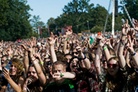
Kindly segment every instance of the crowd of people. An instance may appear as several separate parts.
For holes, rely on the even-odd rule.
[[[138,31],[138,22],[136,19],[134,22],[135,28],[131,28],[127,20],[122,26],[122,30],[113,36],[112,34],[108,33],[99,33],[96,35],[78,35],[74,33],[71,26],[66,26],[64,30],[65,32],[59,36],[55,35],[51,32],[50,37],[46,38],[38,38],[32,37],[29,39],[24,39],[13,42],[11,41],[1,41],[0,44],[0,92],[137,92],[138,90],[138,52],[137,54],[138,48],[138,40],[136,35]]]

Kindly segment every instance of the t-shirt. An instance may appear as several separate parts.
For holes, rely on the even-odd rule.
[[[60,84],[55,82],[49,83],[46,85],[46,88],[45,86],[43,92],[76,92],[75,89],[74,85],[72,81],[73,80],[67,79],[66,79],[61,83]]]

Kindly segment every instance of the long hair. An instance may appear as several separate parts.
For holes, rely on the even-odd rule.
[[[24,68],[23,62],[19,59],[15,58],[14,58],[12,59],[11,60],[11,64],[15,66],[16,66],[17,70],[17,73],[16,74],[20,76],[21,75],[23,74]]]

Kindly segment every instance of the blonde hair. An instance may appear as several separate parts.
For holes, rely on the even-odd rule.
[[[14,58],[11,60],[12,65],[16,66],[17,70],[17,74],[21,75],[22,74],[24,70],[24,66],[22,61],[20,59]]]
[[[111,61],[112,60],[116,60],[118,62],[119,61],[118,57],[111,57],[107,62]]]

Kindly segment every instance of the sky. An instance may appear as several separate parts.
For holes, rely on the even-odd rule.
[[[51,18],[51,17],[56,18],[62,14],[63,12],[62,10],[64,7],[66,5],[73,0],[28,0],[28,3],[26,4],[30,5],[31,9],[32,9],[34,10],[30,11],[30,14],[33,16],[34,15],[38,16],[36,15],[39,15],[41,21],[44,21],[42,22],[47,23],[47,20]],[[95,6],[98,4],[104,7],[108,10],[108,8],[110,0],[91,0],[90,3],[94,3]]]

